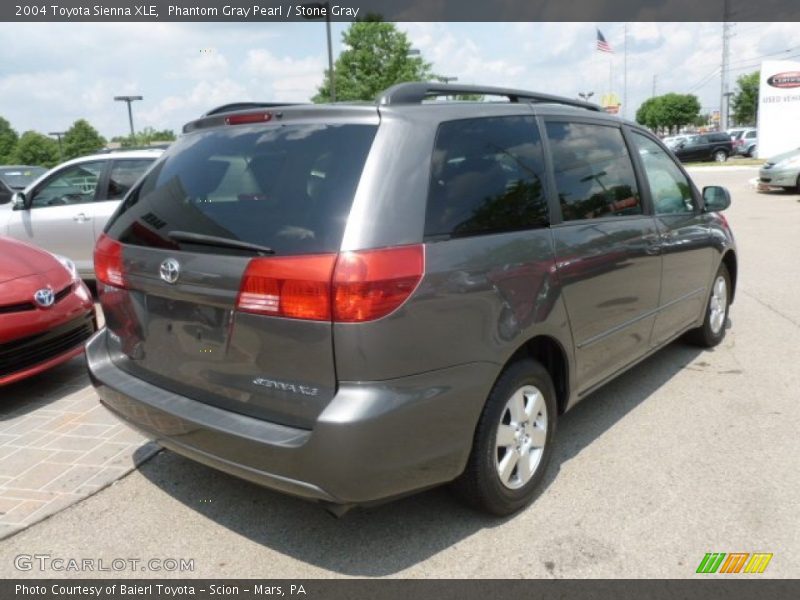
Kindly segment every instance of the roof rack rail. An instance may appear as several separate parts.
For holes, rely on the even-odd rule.
[[[382,92],[377,99],[378,105],[409,104],[418,104],[429,98],[443,96],[470,95],[495,96],[506,97],[512,103],[521,102],[552,103],[582,108],[594,111],[602,111],[601,107],[591,103],[559,96],[521,90],[505,88],[474,85],[460,85],[443,84],[432,82],[410,82],[395,85]]]
[[[279,102],[236,102],[219,106],[210,110],[201,116],[206,117],[230,112],[260,108],[272,108],[297,105],[299,103]]]

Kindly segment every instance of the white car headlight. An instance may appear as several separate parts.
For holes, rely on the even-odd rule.
[[[64,267],[71,275],[73,279],[77,280],[79,277],[76,266],[72,260],[66,257],[59,255],[54,255],[55,257]]]

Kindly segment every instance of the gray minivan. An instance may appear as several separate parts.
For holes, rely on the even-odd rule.
[[[185,126],[184,133],[125,198],[96,245],[95,264],[107,326],[87,344],[88,367],[102,403],[128,423],[182,455],[277,490],[320,502],[336,513],[448,482],[471,505],[502,516],[527,505],[546,469],[558,417],[603,384],[683,334],[707,348],[722,341],[738,275],[734,240],[722,212],[731,201],[723,187],[697,188],[669,150],[647,130],[604,113],[595,105],[529,91],[407,82],[389,89],[373,104],[249,106],[242,110],[214,111]],[[506,101],[452,102],[437,100],[468,93]]]

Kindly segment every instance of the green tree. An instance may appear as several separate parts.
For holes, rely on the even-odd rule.
[[[9,122],[0,116],[0,164],[9,164],[11,161],[15,147],[19,138],[17,132],[11,127]]]
[[[731,106],[735,124],[744,124],[755,125],[759,98],[760,71],[756,71],[751,73],[740,76],[737,80],[737,90],[731,100]]]
[[[106,141],[85,119],[80,119],[74,122],[63,138],[64,158],[71,159],[98,151],[105,146]]]
[[[371,16],[370,20],[353,23],[342,35],[343,44],[346,48],[337,59],[334,67],[336,95],[337,100],[357,100],[368,101],[373,100],[378,93],[395,84],[408,81],[429,80],[433,77],[430,63],[425,62],[420,56],[408,56],[411,45],[405,33],[398,30],[394,24],[382,22]],[[318,103],[330,101],[330,73],[326,68],[323,83],[313,101]]]
[[[700,102],[696,96],[691,94],[683,94],[669,93],[660,97],[661,99],[661,111],[663,112],[664,124],[671,133],[676,132],[683,126],[693,124],[699,115],[701,108]]]
[[[15,147],[13,155],[13,162],[25,165],[41,166],[49,168],[55,165],[59,162],[59,151],[57,142],[53,139],[34,131],[26,131],[19,139]]]
[[[665,130],[671,133],[677,131],[682,127],[696,122],[700,114],[701,107],[698,98],[691,94],[683,94],[669,93],[664,95],[651,98],[645,101],[636,112],[636,121],[655,131]]]
[[[175,140],[176,136],[173,130],[168,129],[160,130],[156,130],[151,127],[147,127],[135,134],[133,139],[129,136],[115,136],[110,141],[119,143],[121,147],[126,148],[132,147],[147,146],[153,143],[166,142],[171,142]]]

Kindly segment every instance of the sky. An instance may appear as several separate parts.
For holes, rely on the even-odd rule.
[[[78,118],[88,119],[106,138],[129,133],[126,104],[112,101],[114,95],[143,95],[144,101],[134,103],[134,127],[180,130],[184,123],[218,105],[237,100],[306,101],[317,92],[327,60],[325,25],[321,22],[281,23],[0,23],[0,113],[19,133],[32,129],[45,133],[65,130]],[[505,86],[575,97],[580,92],[593,92],[595,102],[611,87],[623,99],[624,23],[398,23],[438,76],[458,77],[458,82]],[[627,117],[633,118],[636,108],[652,94],[654,77],[657,94],[672,92],[697,94],[706,113],[719,108],[722,23],[629,23],[627,41]],[[737,76],[757,69],[762,59],[800,58],[800,43],[793,23],[734,23],[731,41],[731,89]],[[597,26],[616,52],[612,56],[595,51]],[[347,24],[333,23],[334,57],[342,50],[341,35]]]

